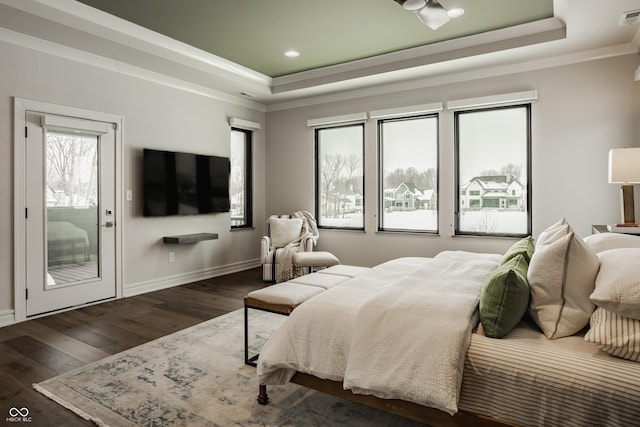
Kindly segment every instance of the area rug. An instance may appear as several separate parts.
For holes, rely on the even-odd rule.
[[[239,310],[95,362],[35,385],[35,389],[82,417],[102,426],[322,426],[410,426],[419,424],[403,418],[291,384],[269,387],[270,404],[261,406],[256,400],[258,389],[255,368],[244,365],[244,351],[243,310]],[[251,310],[250,315],[250,332],[251,354],[255,353],[286,318],[280,315]]]

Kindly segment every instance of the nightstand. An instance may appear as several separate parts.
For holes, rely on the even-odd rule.
[[[640,236],[640,227],[616,227],[615,229],[609,230],[608,225],[592,225],[592,234],[605,233],[609,232],[629,235]]]
[[[609,232],[607,225],[592,225],[592,234],[604,233]]]

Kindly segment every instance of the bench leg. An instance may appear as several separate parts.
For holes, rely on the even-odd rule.
[[[257,355],[251,358],[249,356],[249,340],[248,336],[249,332],[248,321],[249,321],[248,316],[248,308],[245,304],[244,309],[244,344],[245,364],[251,366],[256,366],[255,359],[257,359]]]
[[[265,385],[259,385],[259,394],[257,398],[258,403],[262,405],[266,405],[268,403],[269,399],[267,393],[267,386]]]
[[[245,364],[250,366],[257,367],[257,361],[259,358],[260,354],[259,352],[251,357],[249,354],[249,317],[248,312],[249,308],[277,314],[284,315],[288,316],[295,306],[281,306],[284,307],[280,309],[276,308],[270,308],[270,309],[247,305],[245,301],[244,310],[244,350]]]

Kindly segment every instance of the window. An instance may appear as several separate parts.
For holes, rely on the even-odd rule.
[[[438,228],[438,118],[437,114],[417,117],[388,119],[378,121],[379,149],[379,180],[380,184],[379,217],[378,229],[389,231],[406,231],[437,232]]]
[[[230,178],[231,223],[231,228],[247,228],[252,227],[252,159],[251,150],[252,132],[248,130],[232,128],[231,133],[231,140],[230,161],[231,165]]]
[[[316,217],[319,227],[330,228],[364,229],[364,175],[363,168],[364,146],[364,123],[337,127],[325,128],[317,128],[315,132],[316,154]]]
[[[456,165],[458,194],[457,209],[456,234],[515,236],[531,235],[530,149],[531,145],[530,118],[531,114],[531,104],[455,112],[456,146]]]

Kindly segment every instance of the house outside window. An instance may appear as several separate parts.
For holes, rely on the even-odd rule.
[[[252,157],[251,153],[252,141],[252,131],[243,129],[231,128],[230,161],[231,165],[230,176],[231,226],[232,229],[252,227]]]
[[[438,114],[430,114],[421,116],[378,120],[379,166],[379,184],[380,188],[379,213],[379,230],[389,231],[438,232],[438,200],[437,196],[438,182]]]
[[[364,172],[363,168],[364,148],[364,123],[326,128],[316,128],[315,133],[316,157],[316,218],[318,227],[325,228],[354,229],[364,229]]]
[[[522,105],[463,111],[458,111],[454,114],[456,139],[457,207],[456,234],[516,236],[531,235],[531,213],[530,170],[531,133],[530,128],[531,104]]]

